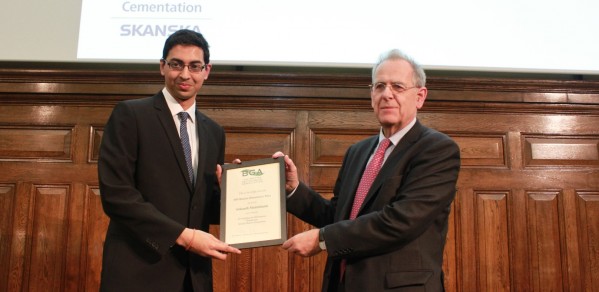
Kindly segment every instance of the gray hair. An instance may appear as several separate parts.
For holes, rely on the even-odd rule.
[[[408,62],[411,66],[413,70],[413,81],[415,86],[420,87],[424,87],[426,84],[426,75],[423,68],[410,57],[397,49],[392,49],[392,50],[385,52],[381,54],[377,63],[373,66],[372,73],[372,81],[374,82],[375,75],[378,68],[384,61],[391,60],[403,60]]]

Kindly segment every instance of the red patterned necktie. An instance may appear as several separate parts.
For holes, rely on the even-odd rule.
[[[387,149],[391,144],[389,139],[384,139],[379,145],[372,159],[366,168],[363,174],[356,192],[349,219],[355,219],[362,204],[366,196],[382,165],[384,158],[385,153]]]
[[[364,201],[365,198],[383,163],[385,153],[387,149],[391,144],[389,139],[384,139],[379,145],[373,157],[367,166],[363,174],[356,192],[349,219],[352,220],[356,218],[359,210]],[[340,281],[344,280],[343,279],[346,264],[346,260],[342,259],[340,267]]]

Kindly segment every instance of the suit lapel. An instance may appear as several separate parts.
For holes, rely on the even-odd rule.
[[[197,136],[199,141],[198,152],[197,154],[198,158],[198,174],[196,177],[196,186],[200,184],[203,177],[202,175],[198,175],[202,172],[199,170],[205,169],[207,155],[208,143],[207,139],[208,135],[208,130],[204,121],[205,117],[196,109],[196,122]]]
[[[383,182],[388,178],[394,175],[394,168],[404,156],[405,152],[416,142],[422,131],[422,125],[417,121],[410,131],[402,138],[384,163],[382,167],[370,188],[358,213],[359,215],[364,209],[364,207],[368,205],[369,201],[373,199],[376,195]],[[368,153],[370,155],[372,151]],[[355,195],[355,189],[354,191],[354,197]],[[368,155],[366,159],[368,159]]]
[[[189,189],[191,190],[192,186],[189,178],[182,145],[177,129],[170,111],[166,103],[165,98],[161,92],[154,96],[154,106],[156,110],[157,117],[162,125],[163,129],[168,137],[169,142],[179,165],[180,171],[186,182]]]

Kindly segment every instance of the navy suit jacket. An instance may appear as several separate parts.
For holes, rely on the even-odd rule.
[[[101,279],[101,291],[177,291],[181,289],[186,271],[189,267],[194,288],[200,291],[212,291],[211,259],[189,253],[174,243],[185,227],[208,231],[209,224],[218,223],[220,203],[220,191],[215,173],[216,165],[224,162],[225,136],[222,127],[196,110],[197,133],[199,138],[198,169],[194,188],[188,177],[184,154],[176,126],[163,95],[160,91],[156,96],[140,99],[123,101],[116,105],[104,129],[100,150],[98,165],[101,198],[104,210],[110,219],[105,241]]]
[[[356,143],[347,150],[335,185],[333,198],[328,201],[302,183],[287,201],[287,210],[304,221],[321,228],[325,228],[324,234],[328,254],[322,291],[336,291],[339,280],[339,262],[346,258],[345,283],[346,291],[438,291],[443,291],[443,251],[446,238],[450,205],[454,199],[460,163],[460,153],[457,144],[446,135],[424,126],[418,121],[400,141],[386,160],[367,195],[356,220],[348,220],[355,193],[363,171],[378,142],[378,135]]]

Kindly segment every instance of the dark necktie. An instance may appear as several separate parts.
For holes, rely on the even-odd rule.
[[[187,119],[190,118],[189,114],[186,112],[179,112],[178,116],[180,120],[180,137],[184,152],[189,177],[192,185],[194,181],[194,174],[192,161],[190,140],[187,129]]]

